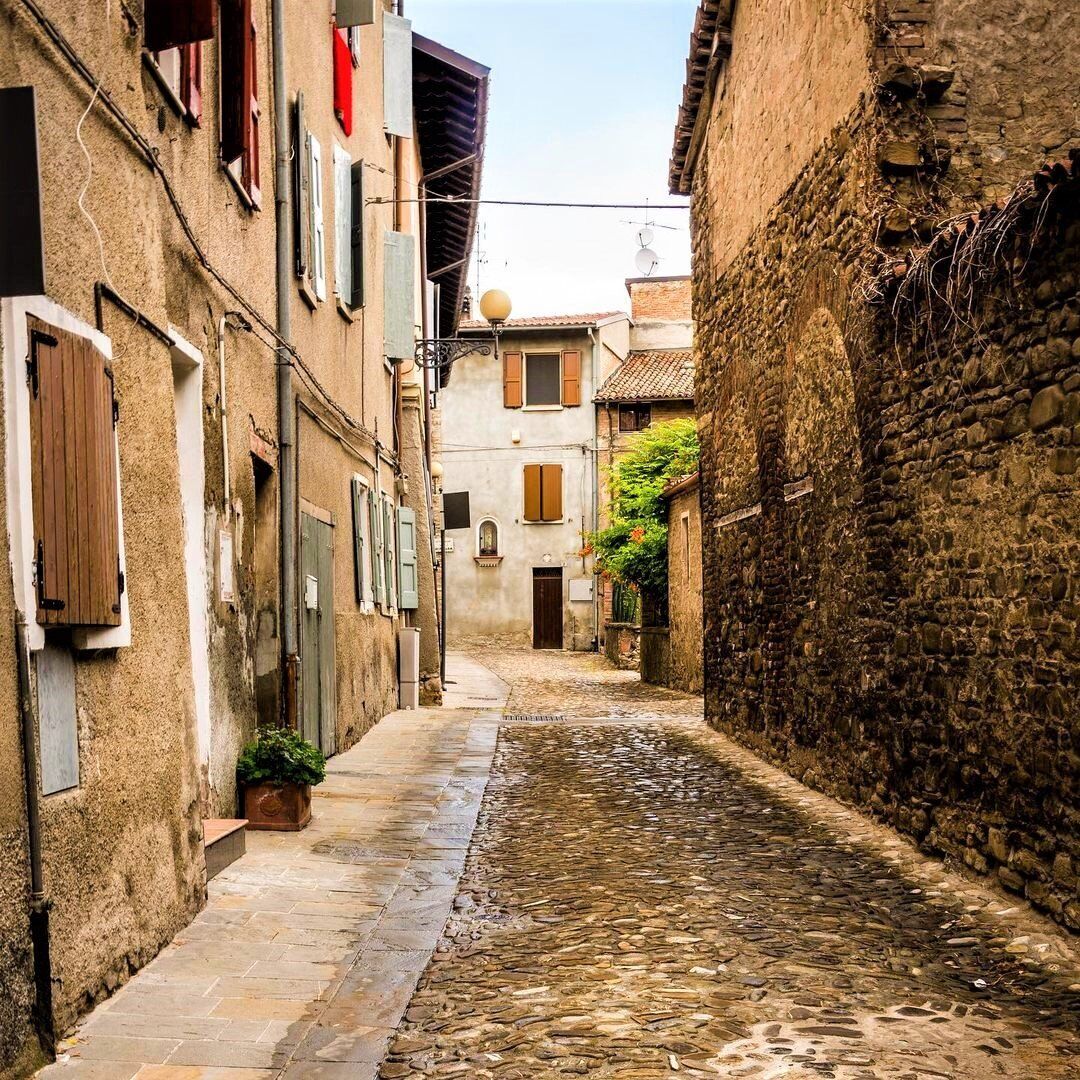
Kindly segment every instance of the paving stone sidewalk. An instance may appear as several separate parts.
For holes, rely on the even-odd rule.
[[[443,928],[455,894],[492,760],[505,688],[490,672],[462,661],[460,700],[483,700],[483,711],[427,710],[391,714],[366,735],[359,745],[329,762],[327,781],[315,790],[312,826],[300,833],[248,833],[248,853],[209,884],[209,904],[191,926],[112,998],[95,1009],[60,1050],[58,1062],[38,1074],[46,1080],[270,1080],[274,1077],[371,1080]]]

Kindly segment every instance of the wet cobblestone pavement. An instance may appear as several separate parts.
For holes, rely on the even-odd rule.
[[[559,723],[505,725],[452,917],[380,1070],[385,1080],[420,1075],[518,1080],[575,1075],[633,1078],[691,1075],[766,1078],[1012,1078],[1034,1080],[1080,1076],[1080,997],[1074,971],[1035,963],[1026,942],[975,911],[962,895],[933,888],[860,844],[844,842],[812,809],[782,798],[715,750],[712,735],[694,721]],[[516,698],[521,684],[509,667],[529,662],[506,652],[483,659],[515,687],[507,711],[556,711],[546,700]],[[573,688],[564,693],[560,712],[573,711]]]

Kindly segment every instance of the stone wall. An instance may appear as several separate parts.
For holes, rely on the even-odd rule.
[[[609,661],[622,670],[639,670],[639,645],[642,627],[629,623],[609,622],[604,626],[604,651]]]

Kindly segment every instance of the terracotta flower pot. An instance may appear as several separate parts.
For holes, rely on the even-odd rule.
[[[244,788],[245,816],[248,820],[247,828],[253,830],[298,831],[306,827],[311,819],[311,785],[265,783]]]

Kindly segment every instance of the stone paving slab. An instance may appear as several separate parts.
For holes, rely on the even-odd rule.
[[[73,1037],[61,1044],[58,1061],[38,1074],[45,1080],[266,1080],[277,1077],[371,1079],[438,939],[454,898],[495,749],[499,713],[506,688],[482,668],[473,688],[466,662],[459,698],[485,704],[473,710],[436,709],[394,713],[375,726],[354,749],[329,761],[326,782],[314,791],[312,826],[300,833],[257,832],[248,837],[248,853],[209,883],[207,908],[160,955],[82,1022]]]

